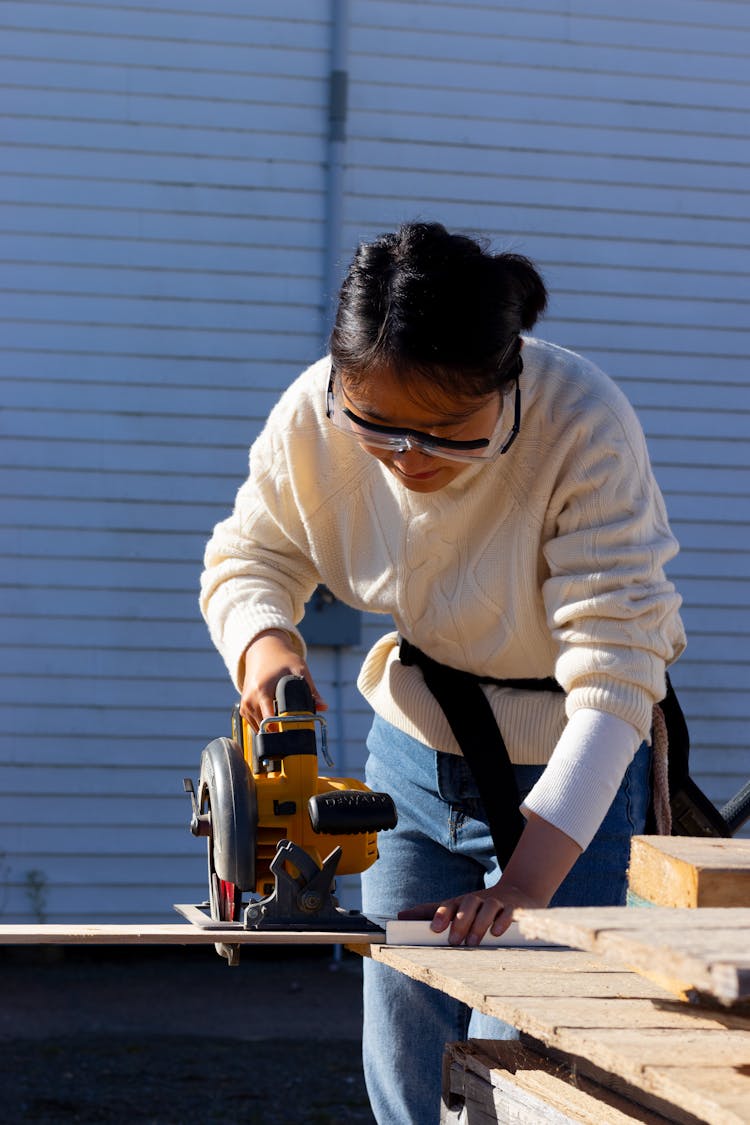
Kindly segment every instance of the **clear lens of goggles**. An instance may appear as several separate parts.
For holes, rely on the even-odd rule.
[[[504,397],[502,415],[491,438],[483,438],[470,441],[457,441],[436,437],[416,431],[397,429],[370,422],[359,417],[343,405],[333,386],[329,386],[327,398],[327,416],[341,432],[347,433],[361,445],[397,453],[405,453],[412,450],[431,456],[463,462],[474,462],[478,460],[491,460],[507,451],[517,435],[520,424],[520,388],[516,380],[513,425],[507,428],[507,398]]]

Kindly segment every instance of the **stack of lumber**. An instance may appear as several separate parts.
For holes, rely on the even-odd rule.
[[[750,907],[750,839],[740,840],[709,838],[642,836],[633,838],[628,876],[628,905],[654,905],[667,907],[708,908]]]
[[[520,1041],[446,1045],[441,1125],[473,1125],[477,1123],[624,1125],[629,1122],[725,1125],[750,1125],[750,841],[641,837],[634,840],[629,875],[630,901],[643,905],[617,908],[574,908],[515,911],[514,918],[524,938],[550,942],[550,948],[453,949],[444,947],[372,946],[371,956],[519,1029]]]
[[[550,1122],[582,1121],[596,1125],[627,1121],[719,1125],[747,1125],[750,1121],[750,1019],[722,1007],[700,1007],[681,1002],[653,982],[595,955],[568,948],[468,948],[370,946],[373,958],[516,1027],[530,1055],[512,1064],[505,1057],[494,1064],[483,1043],[470,1041],[477,1051],[469,1061],[458,1045],[449,1045],[443,1096],[445,1123]],[[522,929],[525,918],[576,912],[549,910],[518,913]],[[593,1103],[603,1101],[597,1111],[574,1091],[582,1090]],[[615,1092],[622,1101],[609,1106],[605,1092]],[[555,1064],[552,1075],[541,1075],[544,1062]],[[517,1107],[530,1101],[536,1108],[522,1112]],[[581,1107],[584,1100],[591,1110],[588,1118]],[[516,1103],[508,1099],[511,1088],[516,1091]],[[546,1103],[547,1117],[536,1103]]]

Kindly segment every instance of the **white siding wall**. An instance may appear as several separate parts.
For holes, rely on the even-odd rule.
[[[279,389],[319,351],[326,300],[324,242],[327,92],[331,34],[328,3],[161,0],[153,7],[124,3],[28,3],[0,3],[3,150],[0,154],[3,442],[3,632],[0,641],[0,757],[5,801],[0,841],[0,908],[6,921],[39,913],[33,871],[42,872],[45,910],[51,919],[168,918],[170,902],[204,895],[201,846],[189,836],[181,776],[195,771],[202,744],[225,730],[233,693],[197,614],[195,589],[203,543],[213,522],[225,514],[246,467],[246,449]],[[358,240],[416,216],[434,217],[529,254],[541,264],[554,298],[541,334],[588,354],[620,381],[641,415],[682,550],[671,571],[683,592],[690,647],[674,673],[691,723],[699,778],[717,802],[725,799],[750,775],[747,635],[750,631],[748,528],[748,143],[750,6],[718,0],[540,1],[528,6],[351,0],[348,42],[349,96],[341,260]],[[368,715],[352,684],[360,654],[319,649],[313,667],[332,706],[337,767],[359,773]],[[364,646],[383,630],[383,621],[365,620]]]
[[[189,807],[180,787],[183,774],[195,774],[202,745],[225,732],[234,695],[197,612],[196,587],[203,545],[215,520],[226,514],[247,466],[247,447],[279,390],[319,351],[322,328],[322,235],[329,27],[304,0],[203,5],[187,1],[153,7],[123,3],[2,4],[2,243],[3,507],[3,611],[0,746],[5,811],[0,836],[3,917],[9,920],[34,914],[33,871],[43,874],[45,910],[50,918],[168,917],[171,903],[205,895],[203,846],[186,832]]]
[[[451,227],[488,233],[495,244],[529,254],[540,265],[553,296],[539,334],[588,355],[618,380],[639,412],[682,551],[669,570],[684,596],[690,647],[673,672],[690,724],[695,774],[713,799],[722,804],[750,777],[750,544],[749,359],[750,174],[750,5],[711,0],[602,3],[598,0],[535,0],[534,4],[454,4],[357,0],[350,37],[351,105],[349,124],[346,230],[349,244],[414,216],[440,219]]]

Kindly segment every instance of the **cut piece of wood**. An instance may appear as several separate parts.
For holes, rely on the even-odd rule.
[[[211,945],[215,943],[242,944],[367,944],[384,941],[384,933],[351,933],[312,931],[302,932],[283,931],[279,932],[238,929],[210,929],[188,924],[116,924],[88,925],[42,924],[36,925],[0,924],[0,945],[77,945],[120,944]]]
[[[628,882],[629,893],[650,904],[668,907],[697,908],[719,908],[750,907],[750,839],[737,840],[729,839],[650,836],[632,838]]]
[[[542,911],[518,910],[514,916],[522,932],[528,936],[555,941],[594,952],[665,983],[673,982],[677,991],[708,995],[727,1005],[742,1003],[750,999],[750,908],[718,908],[690,909],[609,907],[605,908],[561,908]]]
[[[444,1056],[441,1125],[466,1125],[484,1121],[510,1125],[603,1125],[664,1125],[664,1118],[652,1113],[591,1080],[577,1074],[574,1068],[563,1063],[554,1062],[520,1042],[474,1041],[448,1045]]]
[[[450,927],[440,933],[433,931],[429,920],[404,920],[396,919],[386,921],[386,943],[390,945],[425,946],[449,946]],[[480,944],[482,948],[511,947],[527,948],[532,947],[549,948],[551,943],[525,937],[520,931],[516,923],[512,922],[502,935],[485,934]]]

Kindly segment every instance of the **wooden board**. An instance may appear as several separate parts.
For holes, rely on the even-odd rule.
[[[42,924],[38,925],[0,924],[0,945],[108,945],[125,944],[154,945],[207,945],[218,943],[246,945],[259,944],[297,945],[346,944],[365,946],[374,941],[384,942],[385,933],[308,931],[304,932],[282,931],[278,932],[237,929],[210,929],[186,923],[156,925],[119,924],[85,925]]]
[[[710,838],[639,836],[632,839],[627,891],[632,901],[668,907],[693,908],[722,908],[750,907],[750,839],[739,840]]]
[[[698,1008],[678,1002],[651,981],[613,966],[598,957],[572,949],[480,949],[370,945],[371,957],[518,1028],[521,1033],[572,1063],[578,1072],[619,1087],[628,1097],[666,1115],[669,1121],[703,1121],[713,1125],[746,1125],[750,1120],[750,1020],[725,1009]]]
[[[538,911],[518,910],[514,916],[522,932],[529,937],[545,939],[600,954],[662,983],[676,993],[712,997],[727,1006],[750,1001],[750,908],[719,908],[689,909],[612,907],[608,908],[562,908]]]

